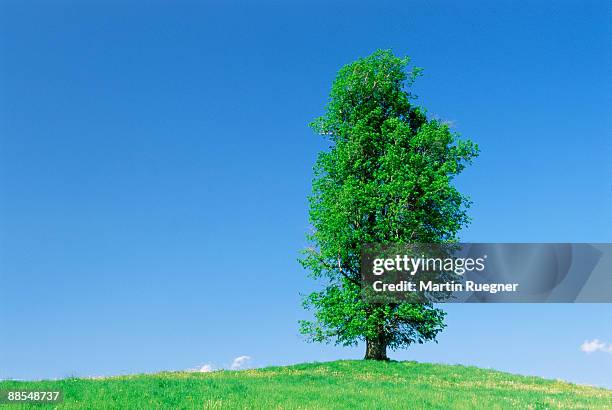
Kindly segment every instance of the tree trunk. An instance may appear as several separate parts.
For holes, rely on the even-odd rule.
[[[387,344],[383,334],[381,333],[374,338],[370,339],[366,339],[366,353],[364,359],[369,360],[389,360],[386,352],[387,348]]]

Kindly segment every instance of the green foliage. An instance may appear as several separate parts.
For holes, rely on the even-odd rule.
[[[443,329],[444,312],[427,304],[368,304],[360,298],[359,262],[362,245],[368,243],[437,243],[458,241],[457,234],[469,221],[466,211],[470,201],[453,186],[453,179],[478,153],[478,147],[471,141],[459,139],[445,123],[428,117],[424,109],[414,104],[415,97],[409,90],[422,70],[415,68],[409,69],[410,59],[396,57],[390,50],[380,50],[341,68],[334,82],[325,114],[310,124],[314,130],[329,140],[330,149],[319,154],[314,168],[313,193],[309,198],[312,232],[307,236],[312,246],[305,250],[301,262],[314,278],[324,280],[326,287],[307,296],[303,304],[315,311],[314,321],[301,321],[301,332],[314,341],[333,341],[337,344],[352,345],[362,341],[382,340],[385,346],[394,349],[431,340]]]
[[[64,391],[64,402],[53,406],[36,404],[9,404],[0,407],[8,410],[57,408],[61,410],[78,409],[290,409],[446,409],[607,409],[612,408],[612,391],[533,377],[526,377],[472,367],[454,366],[409,362],[338,361],[240,371],[221,371],[209,373],[189,373],[179,372],[96,379],[69,379],[50,381],[24,382],[6,381],[0,382],[0,389],[27,389],[50,390],[60,389]]]

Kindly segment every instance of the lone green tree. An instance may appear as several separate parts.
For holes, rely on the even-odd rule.
[[[310,245],[304,252],[301,262],[314,278],[324,282],[324,288],[307,295],[304,300],[305,307],[314,310],[314,319],[300,322],[300,329],[311,341],[330,342],[347,346],[366,341],[365,359],[387,360],[387,349],[405,348],[411,344],[433,340],[444,327],[445,313],[431,304],[390,303],[380,304],[366,302],[360,295],[360,253],[362,245],[368,243],[441,243],[458,241],[457,234],[469,221],[466,211],[470,201],[453,186],[453,179],[478,153],[478,146],[469,140],[462,140],[442,121],[428,117],[424,109],[414,104],[415,96],[409,90],[422,70],[410,67],[410,58],[400,58],[388,50],[378,50],[369,56],[342,67],[334,81],[324,115],[312,122],[311,127],[330,142],[329,149],[319,153],[315,166],[312,194],[309,198],[311,231],[308,235]]]

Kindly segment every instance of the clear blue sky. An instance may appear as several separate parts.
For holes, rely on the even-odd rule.
[[[296,321],[309,315],[301,309],[299,293],[313,288],[296,260],[307,229],[307,204],[313,160],[325,144],[307,128],[307,122],[321,113],[338,67],[378,48],[392,48],[426,70],[415,86],[421,102],[431,113],[454,123],[456,130],[480,144],[482,155],[457,183],[474,200],[472,225],[462,233],[462,240],[477,242],[612,242],[612,51],[611,7],[609,1],[509,2],[236,2],[23,2],[8,0],[0,4],[0,377],[35,378],[114,374],[190,368],[206,363],[226,367],[236,356],[249,355],[253,366],[362,357],[363,351],[306,344],[298,334]],[[448,327],[437,343],[391,354],[396,359],[469,364],[612,387],[612,353],[581,353],[580,343],[596,338],[612,344],[612,305],[448,305]]]

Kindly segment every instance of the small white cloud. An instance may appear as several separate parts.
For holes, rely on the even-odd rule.
[[[580,346],[580,350],[585,353],[590,354],[595,352],[599,352],[612,353],[612,345],[601,341],[597,339],[587,340]]]
[[[204,365],[200,367],[199,372],[210,372],[214,370],[213,366],[210,364],[204,364]]]
[[[235,358],[230,366],[231,371],[232,370],[238,370],[244,367],[247,363],[247,362],[251,360],[251,357],[244,355]]]
[[[211,372],[215,370],[215,369],[214,365],[210,364],[206,364],[193,368],[188,369],[185,371],[190,372]]]
[[[238,370],[242,369],[247,368],[248,363],[251,359],[251,357],[246,355],[235,357],[229,366],[229,370]],[[187,369],[184,371],[197,373],[198,372],[204,373],[211,372],[222,369],[226,369],[228,367],[224,366],[218,367],[211,363],[207,363],[193,368]]]

